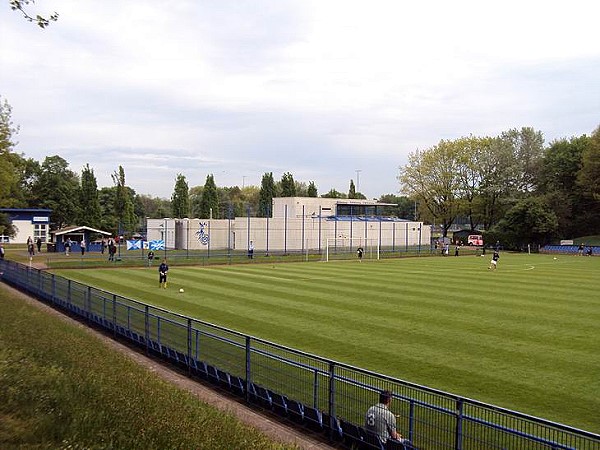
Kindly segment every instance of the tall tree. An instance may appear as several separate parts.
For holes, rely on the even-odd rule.
[[[540,197],[529,197],[518,201],[507,213],[499,223],[492,231],[498,230],[505,235],[506,239],[510,242],[511,246],[522,247],[528,244],[534,245],[544,245],[550,242],[558,228],[558,221],[556,215],[546,203]]]
[[[171,200],[171,204],[173,217],[178,218],[184,218],[189,216],[190,210],[189,189],[184,175],[178,173],[175,185]]]
[[[40,207],[52,209],[51,218],[51,226],[54,228],[61,228],[67,225],[75,224],[76,220],[79,216],[79,206],[78,201],[80,197],[80,185],[78,175],[70,170],[68,162],[59,156],[47,156],[42,164],[40,174],[34,185],[34,191],[36,196],[34,202]]]
[[[336,189],[332,188],[330,191],[325,194],[322,194],[321,197],[324,198],[338,198],[340,199],[347,198],[345,194],[337,191]]]
[[[214,215],[217,215],[219,211],[219,203],[217,187],[216,186],[213,175],[209,174],[206,179],[202,195],[200,206],[199,217],[205,219],[210,218]]]
[[[589,145],[589,137],[584,135],[576,138],[555,140],[545,151],[541,167],[537,195],[543,195],[547,204],[553,209],[557,216],[559,224],[559,234],[566,237],[571,236],[577,236],[579,228],[586,228],[585,223],[581,223],[580,219],[585,216],[585,210],[588,206],[583,196],[582,190],[577,183],[577,176],[582,167],[582,157],[584,149]]]
[[[12,151],[15,145],[14,136],[18,131],[18,127],[13,126],[12,117],[12,109],[8,102],[0,97],[0,203],[4,206],[15,206],[14,193],[18,184],[18,177],[16,168],[14,164]]]
[[[600,201],[600,125],[593,133],[590,139],[589,145],[582,151],[582,166],[577,177],[577,184],[583,189],[585,194],[591,198]]]
[[[455,142],[442,140],[439,144],[422,152],[418,151],[410,154],[408,164],[400,170],[399,180],[401,184],[401,191],[418,202],[419,208],[423,219],[441,222],[443,236],[447,236],[448,231],[458,214],[461,206],[460,193],[460,185],[457,175],[459,166],[458,147]]]
[[[542,133],[529,127],[524,127],[519,130],[515,129],[508,130],[500,135],[500,139],[512,148],[514,159],[519,166],[518,175],[514,181],[516,189],[522,192],[529,193],[535,190],[539,172],[543,156],[544,144]]]
[[[296,188],[293,176],[290,172],[285,172],[282,176],[280,184],[281,186],[281,197],[296,197]]]
[[[82,171],[81,178],[80,201],[80,215],[78,220],[78,224],[88,226],[95,228],[99,228],[101,224],[101,211],[96,177],[93,170],[86,164]]]
[[[134,213],[133,198],[130,190],[126,187],[125,174],[123,167],[119,165],[118,171],[116,171],[111,175],[116,188],[114,200],[114,206],[115,214],[119,222],[118,227],[118,232],[134,232],[136,229],[138,224],[138,220]]]
[[[314,182],[315,181],[310,181],[307,190],[307,196],[315,198],[318,197],[318,193],[317,188]]]
[[[351,178],[350,183],[348,195],[347,199],[352,199],[356,198],[356,192],[355,185],[352,179]]]
[[[377,200],[382,203],[391,203],[397,205],[393,207],[389,207],[388,210],[390,214],[399,218],[413,220],[415,213],[415,201],[405,196],[399,196],[392,194],[384,194]]]
[[[261,183],[261,187],[259,196],[258,213],[258,217],[271,217],[272,207],[272,200],[276,195],[276,191],[275,184],[272,172],[263,174]]]
[[[582,154],[582,166],[577,177],[577,184],[580,188],[582,193],[582,200],[581,204],[582,208],[579,209],[578,223],[581,224],[579,230],[586,234],[595,234],[600,233],[600,126],[593,133],[589,141],[589,145],[584,150]]]

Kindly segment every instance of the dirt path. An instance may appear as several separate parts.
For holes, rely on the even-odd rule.
[[[301,449],[309,450],[326,449],[335,449],[336,447],[331,446],[319,435],[308,435],[299,430],[271,418],[228,396],[200,383],[188,378],[167,365],[148,357],[139,351],[112,339],[101,332],[87,326],[63,314],[59,311],[1,282],[0,288],[10,291],[14,295],[20,297],[26,302],[66,322],[85,330],[95,336],[106,344],[147,368],[162,378],[191,393],[203,402],[235,416],[242,422],[261,431],[275,440],[281,442],[295,444]]]

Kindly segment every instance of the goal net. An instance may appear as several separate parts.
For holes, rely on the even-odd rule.
[[[362,248],[362,259],[380,260],[380,248],[378,239],[368,239],[356,237],[339,237],[337,238],[327,238],[326,243],[325,250],[322,255],[322,261],[358,259],[358,250]]]

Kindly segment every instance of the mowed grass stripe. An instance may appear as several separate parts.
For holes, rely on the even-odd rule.
[[[594,258],[562,257],[557,260],[545,255],[510,255],[503,252],[497,272],[488,271],[489,257],[418,258],[356,262],[269,264],[192,268],[174,267],[169,277],[170,289],[163,291],[158,290],[156,269],[120,270],[118,278],[127,280],[120,293],[195,317],[293,347],[419,383],[561,421],[587,429],[598,430],[600,421],[600,400],[592,392],[599,392],[600,354],[597,323],[600,313],[598,269],[600,260]],[[86,283],[109,285],[115,282],[115,271],[96,270]],[[186,290],[185,295],[175,292],[181,284]],[[553,404],[568,404],[569,408],[555,408]],[[84,270],[72,274],[84,277]]]

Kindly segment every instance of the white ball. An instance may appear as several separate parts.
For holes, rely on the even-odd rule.
[[[555,260],[557,260],[557,257],[552,258]]]
[[[179,291],[180,293],[184,293],[184,289],[182,288],[180,288]]]

